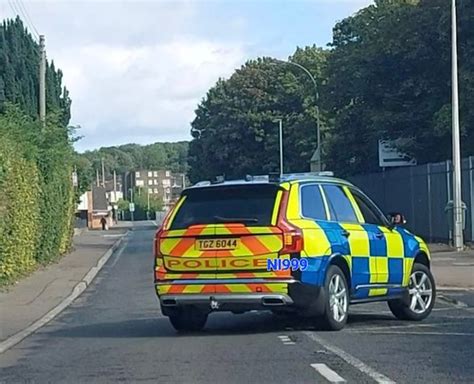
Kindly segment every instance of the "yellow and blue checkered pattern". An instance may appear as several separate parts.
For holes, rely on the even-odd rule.
[[[343,256],[351,272],[351,288],[354,293],[353,299],[362,299],[377,296],[393,295],[398,294],[408,285],[414,259],[421,250],[429,255],[426,245],[423,240],[400,227],[392,229],[382,226],[364,223],[362,215],[349,190],[343,188],[350,199],[360,223],[340,223],[336,221],[316,220],[311,220],[300,218],[296,211],[291,222],[303,230],[305,247],[302,256],[308,258],[309,268],[301,274],[301,282],[309,284],[323,286],[328,263],[331,257],[337,255]]]

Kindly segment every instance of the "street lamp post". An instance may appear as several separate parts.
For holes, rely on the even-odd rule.
[[[150,188],[147,188],[147,220],[150,220],[150,191],[149,193]]]
[[[282,119],[275,119],[274,122],[277,123],[278,121],[279,125],[279,147],[280,165],[280,176],[282,176],[284,172],[283,161],[283,134]]]
[[[131,188],[129,189],[130,193],[131,202],[132,204],[134,203],[133,194],[133,188]],[[134,211],[129,212],[131,213],[131,221],[134,221]]]
[[[319,97],[319,93],[317,83],[314,77],[308,69],[302,65],[295,62],[290,61],[286,61],[275,59],[276,62],[283,64],[287,64],[295,66],[304,71],[308,75],[312,82],[314,87],[315,95],[316,108],[317,130],[317,147],[313,157],[314,159],[317,154],[319,159],[318,164],[318,171],[321,171],[322,159],[321,143],[320,126],[321,126],[320,121]]]
[[[453,152],[453,220],[454,224],[453,229],[453,235],[454,245],[457,251],[463,251],[463,217],[462,205],[461,186],[461,168],[459,114],[459,102],[458,79],[458,65],[457,42],[457,21],[456,0],[452,0],[452,130]]]

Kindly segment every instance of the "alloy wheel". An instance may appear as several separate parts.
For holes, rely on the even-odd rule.
[[[425,312],[430,306],[432,299],[432,287],[430,279],[424,271],[419,271],[419,270],[412,273],[410,277],[409,289],[410,305],[410,310],[417,314],[421,314]]]
[[[338,322],[342,322],[347,314],[348,306],[348,302],[347,291],[343,280],[339,274],[332,275],[329,285],[329,306],[331,310],[334,320]]]

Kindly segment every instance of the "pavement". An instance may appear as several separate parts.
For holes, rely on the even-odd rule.
[[[123,224],[108,231],[81,231],[73,240],[73,251],[56,262],[38,270],[30,276],[7,288],[0,292],[0,338],[0,342],[28,327],[62,302],[83,279],[92,268],[97,265],[100,259],[127,231],[127,226]]]
[[[471,359],[474,340],[474,292],[461,287],[457,290],[440,290],[433,314],[423,322],[407,322],[398,320],[389,312],[385,302],[353,306],[347,327],[339,332],[323,332],[316,321],[273,315],[267,312],[254,312],[238,315],[225,313],[211,314],[206,328],[198,333],[178,335],[160,312],[153,285],[152,239],[154,230],[149,224],[138,223],[134,227],[95,278],[74,302],[43,327],[0,355],[0,383],[110,383],[114,382],[187,383],[295,383],[320,383],[335,382],[364,383],[472,383],[474,379],[474,366]],[[454,280],[444,276],[443,268],[457,268],[458,259],[448,253],[434,252],[432,265],[438,277],[451,284]],[[104,251],[114,240],[100,232],[84,233],[77,242],[84,241],[84,249]],[[9,314],[29,305],[27,301],[6,304],[3,293],[0,302],[2,309],[2,335],[13,332],[4,320],[8,318],[21,322],[20,316]],[[68,256],[58,263],[66,271]],[[43,286],[47,292],[58,281]],[[71,277],[73,286],[81,277]],[[22,282],[5,295],[13,294]],[[39,287],[36,292],[40,296],[44,294]],[[470,263],[468,254],[464,262]]]
[[[446,245],[442,244],[430,244],[429,246],[432,258],[431,268],[438,287],[453,288],[461,288],[474,289],[474,249],[470,248],[462,252],[456,252]]]

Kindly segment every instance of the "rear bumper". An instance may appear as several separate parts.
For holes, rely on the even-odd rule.
[[[280,284],[284,283],[286,288],[284,292],[208,293],[174,293],[170,292],[158,295],[163,314],[166,315],[170,314],[184,306],[194,306],[208,312],[215,311],[224,311],[243,312],[251,310],[268,310],[280,308],[284,308],[305,311],[309,310],[313,313],[320,312],[324,305],[324,290],[317,286],[305,284],[293,279],[275,280],[270,281],[262,279],[234,279],[227,281],[218,279],[206,281],[206,285],[211,285],[228,284],[229,287],[233,284],[264,284],[268,286],[275,283]],[[182,285],[201,285],[204,281],[195,279],[197,280],[191,280],[167,282],[159,282],[156,284],[158,293],[160,285],[184,286]]]
[[[162,309],[175,309],[184,306],[192,305],[210,311],[242,311],[267,309],[271,309],[276,307],[289,306],[293,305],[293,300],[288,294],[274,294],[270,293],[262,294],[250,294],[196,294],[164,295],[160,296],[160,302]]]

